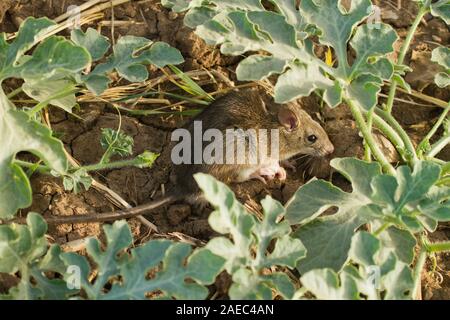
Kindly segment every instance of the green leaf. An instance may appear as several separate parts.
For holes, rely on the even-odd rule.
[[[347,57],[347,44],[356,25],[369,15],[369,8],[372,4],[370,0],[355,0],[351,2],[351,8],[349,12],[345,12],[340,3],[334,0],[306,0],[301,2],[300,9],[307,22],[316,25],[322,32],[320,39],[320,43],[333,47],[336,51],[339,62],[339,71],[341,75],[346,76],[350,73]]]
[[[229,273],[233,273],[239,267],[242,262],[247,262],[246,260],[251,259],[249,249],[252,243],[251,231],[255,224],[255,220],[237,200],[232,192],[227,186],[211,177],[203,174],[196,174],[195,178],[200,187],[203,191],[207,200],[217,209],[210,215],[209,222],[212,228],[216,231],[222,234],[230,234],[235,242],[231,243],[228,239],[221,237],[214,238],[208,243],[207,248],[217,255],[226,257],[227,262],[225,267]]]
[[[56,79],[76,74],[80,72],[90,65],[91,59],[89,54],[86,49],[79,47],[62,37],[57,36],[53,36],[48,38],[38,45],[34,51],[32,57],[28,59],[25,63],[13,68],[12,72],[20,72],[22,78],[29,80],[39,80],[43,81],[47,78]]]
[[[410,168],[406,166],[402,166],[397,170],[398,174],[398,181],[399,187],[397,191],[397,195],[400,195],[397,204],[396,214],[408,203],[421,199],[424,195],[428,193],[431,188],[439,179],[441,172],[440,166],[432,162],[420,161],[414,165],[413,173]]]
[[[349,98],[356,100],[361,107],[368,111],[375,107],[378,101],[378,94],[381,90],[381,86],[382,82],[379,78],[370,74],[363,74],[351,83],[347,90],[347,94]]]
[[[376,163],[368,163],[352,158],[346,158],[344,159],[334,159],[331,164],[336,169],[352,182],[354,192],[350,194],[343,191],[327,182],[319,180],[313,180],[301,187],[289,201],[286,208],[287,212],[286,217],[291,224],[302,224],[310,221],[328,209],[335,206],[339,208],[338,213],[353,212],[356,208],[364,206],[371,201],[367,198],[372,192],[372,188],[369,181],[381,173],[381,167]]]
[[[291,224],[304,224],[313,220],[328,209],[334,206],[340,205],[351,204],[352,202],[352,196],[349,194],[342,191],[342,190],[328,182],[320,180],[312,180],[300,188],[289,201],[286,206],[286,217]]]
[[[445,222],[450,221],[450,207],[448,201],[450,198],[450,188],[446,187],[439,187],[433,186],[430,190],[420,202],[418,207],[421,212],[427,217],[436,221]]]
[[[445,68],[445,72],[438,73],[435,78],[435,82],[439,87],[443,88],[450,85],[450,49],[446,47],[439,47],[435,49],[434,49],[432,53],[432,57],[431,59],[432,61],[437,63],[443,67]]]
[[[114,285],[110,292],[103,297],[103,299],[144,299],[146,295],[155,291],[162,291],[166,296],[181,299],[205,299],[209,291],[202,284],[211,284],[222,269],[224,263],[223,259],[212,254],[209,250],[203,249],[198,250],[188,257],[192,250],[189,245],[181,243],[173,244],[169,246],[170,242],[166,241],[150,241],[142,247],[135,249],[132,253],[132,259],[125,264],[122,271],[124,281],[122,285]],[[157,271],[156,275],[153,279],[147,280],[146,276],[147,272],[157,266],[162,259],[163,266],[162,269]],[[186,282],[187,278],[195,280],[197,282]],[[187,258],[187,264],[184,264]]]
[[[12,77],[24,79],[23,90],[31,97],[40,102],[45,101],[51,96],[61,93],[72,85],[75,89],[76,83],[74,79],[78,78],[83,70],[92,64],[89,53],[85,48],[74,45],[71,41],[59,36],[51,36],[39,43],[30,56],[24,54],[36,45],[43,33],[55,23],[45,18],[36,19],[28,17],[20,27],[18,35],[12,43],[7,43],[3,35],[0,35],[0,82]],[[62,96],[51,100],[50,104],[60,107],[69,112],[76,103],[75,96],[70,93],[66,96]]]
[[[57,245],[53,244],[54,245],[51,245],[46,254],[39,262],[39,268],[40,270],[51,271],[55,271],[61,274],[64,274],[66,270],[66,267],[60,256],[62,252],[61,248]]]
[[[64,281],[56,279],[52,280],[47,278],[43,271],[61,272],[63,269],[60,261],[55,255],[59,254],[59,247],[53,245],[48,252],[48,245],[45,235],[48,227],[42,217],[34,213],[27,214],[27,225],[23,225],[13,224],[0,226],[0,272],[7,273],[13,275],[20,271],[20,281],[18,285],[10,289],[7,296],[12,299],[63,299],[74,292],[68,289]]]
[[[222,234],[229,234],[232,240],[224,237],[217,237],[210,240],[206,246],[212,253],[223,258],[225,262],[225,270],[232,275],[233,281],[229,294],[231,299],[271,299],[272,295],[271,287],[286,298],[291,298],[294,292],[293,285],[288,278],[279,275],[261,276],[262,270],[276,266],[283,266],[294,268],[298,260],[302,259],[305,255],[306,250],[300,240],[290,237],[291,229],[287,221],[281,221],[285,211],[282,205],[268,196],[261,202],[264,212],[264,217],[262,221],[256,221],[236,199],[231,190],[224,184],[205,174],[196,174],[195,178],[206,198],[216,209],[210,216],[209,221],[212,228]],[[270,243],[274,243],[274,249],[268,253]]]
[[[109,39],[107,37],[103,36],[96,30],[92,28],[88,28],[85,33],[80,29],[76,29],[72,30],[71,35],[71,40],[76,44],[81,47],[86,48],[90,54],[93,61],[96,61],[100,59],[106,54],[110,47]]]
[[[72,191],[76,194],[82,191],[84,186],[84,190],[89,190],[93,182],[93,179],[85,170],[81,169],[80,170],[76,170],[75,172],[68,174],[64,175],[63,181],[64,189],[67,191]]]
[[[305,25],[303,21],[302,16],[297,8],[297,5],[295,1],[291,0],[271,0],[272,3],[278,8],[278,12],[282,13],[286,18],[286,20],[290,25],[294,26],[296,30],[300,33],[304,33]]]
[[[63,144],[58,140],[52,137],[52,132],[46,127],[32,119],[25,112],[16,110],[4,94],[0,89],[0,143],[2,146],[0,153],[0,218],[5,219],[12,218],[18,209],[25,208],[31,205],[32,197],[31,187],[28,179],[21,167],[14,163],[16,154],[23,151],[28,151],[34,154],[44,161],[47,166],[60,173],[66,172],[68,166],[67,159],[64,152]]]
[[[300,9],[296,9],[298,5],[294,0],[270,0],[274,8],[267,9],[261,5],[260,1],[234,1],[214,0],[206,2],[202,1],[193,1],[188,4],[183,1],[169,0],[166,5],[181,11],[187,11],[185,25],[196,29],[196,33],[210,45],[220,46],[221,53],[231,55],[241,55],[247,52],[252,54],[241,62],[237,69],[238,80],[260,80],[274,74],[280,74],[275,87],[275,102],[285,103],[310,94],[315,91],[319,91],[325,102],[332,107],[339,105],[343,100],[351,100],[368,111],[377,104],[380,90],[384,80],[391,80],[394,74],[394,67],[387,54],[393,51],[393,44],[398,38],[394,29],[390,25],[381,24],[379,28],[372,28],[368,25],[356,26],[371,13],[372,4],[370,0],[354,0],[348,12],[338,0],[305,0],[300,3]],[[315,56],[313,45],[311,38],[318,35],[321,44],[333,47],[337,58],[337,68],[328,65]],[[350,66],[347,51],[349,45],[355,49],[357,57]]]
[[[444,20],[447,25],[449,25],[450,23],[450,2],[447,0],[439,0],[431,4],[431,13],[435,16],[439,17]]]
[[[406,231],[386,231],[381,235],[385,248],[383,252],[387,255],[394,251],[400,261],[409,262],[412,258],[412,248],[415,242],[411,234],[422,231],[425,227],[429,230],[435,228],[437,221],[445,221],[450,217],[449,208],[445,202],[449,196],[447,190],[433,187],[440,177],[440,166],[428,161],[417,161],[412,172],[407,166],[398,167],[396,177],[382,174],[379,163],[368,163],[353,158],[333,159],[331,165],[352,183],[353,193],[346,193],[327,182],[314,180],[299,188],[287,205],[286,219],[292,224],[303,224],[293,235],[300,239],[307,249],[307,255],[305,259],[300,260],[297,267],[302,273],[317,268],[330,268],[336,271],[341,270],[347,258],[352,236],[355,229],[367,222],[377,222],[376,227],[386,223],[391,224]],[[316,218],[330,208],[337,208],[336,214]]]
[[[40,102],[46,101],[49,97],[57,95],[61,90],[62,88],[66,88],[68,90],[71,86],[74,90],[76,85],[67,80],[59,80],[47,81],[43,82],[38,80],[26,80],[22,87],[23,91],[30,97]],[[49,104],[62,108],[65,112],[72,113],[72,108],[78,104],[74,93],[60,98],[52,99]]]
[[[29,261],[31,261],[44,254],[47,248],[47,242],[44,236],[47,229],[45,224],[42,218],[36,214],[30,213],[27,218],[27,226],[14,224],[10,226],[8,225],[4,225],[0,226],[0,272],[14,274],[22,268],[26,267]]]
[[[291,238],[289,234],[291,230],[288,221],[277,222],[284,215],[285,211],[282,205],[270,197],[267,197],[261,201],[264,212],[264,218],[262,222],[254,226],[254,234],[258,241],[259,250],[254,265],[258,268],[271,267],[275,265],[281,266],[285,266],[293,268],[298,260],[306,256],[306,250],[300,240]],[[273,251],[267,255],[265,253],[271,241],[278,238]]]
[[[136,167],[141,168],[147,168],[151,167],[158,158],[159,158],[160,154],[152,153],[154,152],[145,151],[136,158],[139,162],[139,163],[135,165]]]
[[[38,40],[40,35],[56,24],[47,18],[41,18],[37,19],[29,16],[22,24],[19,29],[17,36],[12,44],[8,44],[6,41],[6,36],[4,33],[0,35],[0,82],[6,78],[8,74],[11,74],[13,69],[26,52],[34,46]]]
[[[206,24],[206,22],[211,20],[215,16],[217,12],[213,9],[210,7],[192,7],[185,15],[184,20],[184,24],[189,27],[193,29],[201,25]]]
[[[350,249],[349,254],[353,261],[361,265],[370,266],[376,264],[375,259],[376,253],[380,250],[381,244],[379,240],[375,237],[369,233],[365,232],[357,232],[353,237],[352,241],[352,245]]]
[[[152,64],[160,68],[170,65],[176,65],[182,63],[184,60],[179,51],[163,42],[153,42],[143,37],[125,36],[119,38],[113,49],[113,54],[108,57],[105,63],[99,64],[90,74],[77,77],[78,82],[85,84],[87,88],[97,95],[99,95],[107,89],[110,82],[109,73],[116,70],[120,76],[131,82],[141,82],[146,80],[149,74],[146,66]],[[107,50],[105,39],[100,35],[88,30],[85,35],[81,35],[80,31],[72,35],[73,39],[79,43],[87,46],[93,56],[98,57],[103,52]]]
[[[292,299],[295,293],[295,287],[287,274],[279,272],[275,272],[268,275],[261,276],[261,280],[268,284],[267,285],[271,287],[279,293],[283,298],[288,299]]]
[[[122,131],[117,131],[113,129],[109,128],[104,128],[101,130],[102,134],[100,143],[102,147],[106,151],[104,156],[102,157],[103,162],[109,162],[112,156],[117,155],[121,157],[125,157],[130,155],[133,153],[134,139],[126,134]]]
[[[91,281],[89,277],[92,271],[86,258],[72,253],[61,254],[66,266],[76,266],[79,270],[79,284],[89,299],[115,300],[132,299],[145,299],[154,292],[162,292],[165,296],[180,299],[203,299],[207,298],[208,290],[203,286],[213,283],[216,277],[222,270],[225,261],[206,249],[198,249],[193,252],[191,246],[183,243],[175,243],[165,240],[153,240],[133,249],[128,249],[132,244],[132,238],[130,229],[126,221],[119,221],[110,226],[104,226],[106,238],[106,245],[103,251],[98,239],[89,239],[86,247],[89,257],[97,271],[97,276]],[[70,282],[71,275],[66,273],[65,280]],[[147,277],[150,272],[152,277]],[[112,287],[107,289],[111,283]]]
[[[177,65],[183,63],[184,59],[178,49],[174,48],[163,42],[155,42],[148,51],[146,55],[147,58],[150,63],[158,67],[158,68],[162,68],[169,65]]]
[[[356,59],[351,68],[352,70],[353,77],[356,78],[362,74],[367,73],[383,76],[383,79],[389,79],[392,75],[394,68],[392,64],[387,59],[382,61],[388,61],[388,65],[389,71],[380,73],[380,68],[375,68],[375,70],[371,70],[371,66],[369,60],[377,57],[381,57],[393,51],[393,44],[397,41],[398,37],[394,29],[390,26],[382,23],[379,28],[372,28],[368,25],[363,25],[357,28],[355,34],[350,42],[350,44],[356,53]]]
[[[292,236],[299,238],[307,249],[307,254],[306,258],[299,261],[297,267],[302,274],[314,269],[325,268],[329,268],[339,272],[347,260],[352,237],[356,229],[367,221],[359,217],[356,211],[342,211],[344,212],[320,218],[319,218],[299,228]]]
[[[324,93],[323,98],[326,103],[332,108],[336,107],[342,103],[343,95],[343,91],[341,86],[338,81],[335,81],[333,87],[329,87]]]
[[[359,276],[355,279],[358,285],[359,291],[372,299],[381,299],[383,291],[384,293],[384,299],[410,299],[414,283],[412,277],[412,272],[405,263],[399,262],[396,256],[391,254],[387,256],[380,251],[383,247],[380,241],[374,236],[366,232],[362,231],[355,234],[352,240],[352,247],[350,251],[350,256],[351,260],[359,265]]]
[[[238,78],[244,81],[251,81],[260,80],[268,77],[274,74],[279,74],[283,73],[286,65],[286,61],[272,56],[253,55],[247,58],[239,64],[236,71]]]
[[[301,277],[301,281],[305,288],[319,299],[334,299],[338,300],[347,299],[366,299],[370,300],[393,299],[411,299],[411,295],[414,284],[412,277],[412,272],[405,263],[399,262],[394,254],[386,256],[379,253],[382,248],[381,242],[374,236],[364,231],[360,231],[353,236],[349,253],[349,257],[352,264],[347,265],[343,270],[338,273],[330,269],[318,269],[310,271]]]
[[[162,0],[161,3],[163,6],[171,9],[175,12],[182,12],[188,9],[191,1],[189,0]]]
[[[394,74],[393,77],[393,81],[395,81],[401,88],[405,89],[408,93],[412,93],[412,89],[410,85],[407,83],[405,79],[398,74]]]
[[[444,88],[450,85],[450,75],[446,73],[438,73],[435,77],[435,81],[437,85],[441,88]]]
[[[259,0],[212,0],[207,2],[209,4],[213,4],[215,9],[219,12],[224,10],[231,9],[239,9],[258,10],[262,10],[263,8]],[[163,6],[171,9],[175,12],[182,12],[188,9],[195,9],[202,6],[205,1],[201,0],[162,0],[161,2]]]
[[[340,278],[333,270],[327,269],[315,269],[317,270],[312,270],[304,274],[300,279],[303,285],[306,289],[314,294],[317,299],[330,300],[354,300],[358,299],[357,288],[355,281],[350,276],[345,273],[344,272]]]
[[[229,295],[232,300],[272,300],[272,293],[271,289],[265,281],[263,281],[263,278],[253,273],[248,269],[242,268],[233,273],[232,279],[233,283],[229,290]]]
[[[305,96],[309,96],[314,91],[318,89],[327,89],[333,86],[333,81],[324,76],[320,70],[316,65],[308,64],[305,65],[291,64],[290,69],[280,76],[275,87],[275,100],[279,103],[285,103],[299,98]]]
[[[153,64],[161,68],[169,64],[181,64],[184,60],[179,51],[162,42],[158,42],[154,43],[146,38],[130,36],[124,36],[119,39],[113,48],[114,54],[110,57],[108,62],[98,65],[92,74],[99,76],[116,69],[119,75],[132,82],[141,82],[146,80],[149,74],[145,65]]]
[[[414,257],[414,249],[417,243],[415,237],[408,231],[399,229],[394,227],[390,227],[379,235],[380,240],[382,245],[380,252],[381,256],[387,258],[390,253],[393,252],[399,260],[409,265],[413,263]]]
[[[402,300],[411,299],[411,295],[413,291],[414,287],[414,283],[411,271],[407,265],[401,263],[397,263],[394,269],[386,275],[384,277],[383,282],[382,282],[386,291],[385,300]]]
[[[198,249],[189,257],[188,264],[188,271],[187,276],[193,279],[202,284],[207,285],[214,283],[216,277],[222,269],[226,260],[218,256],[213,254],[210,250],[204,249]]]

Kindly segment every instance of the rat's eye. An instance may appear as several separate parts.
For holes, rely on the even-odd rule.
[[[315,143],[318,139],[316,135],[311,135],[307,137],[308,141],[311,143]]]

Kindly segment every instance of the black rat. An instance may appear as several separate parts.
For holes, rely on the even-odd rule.
[[[276,177],[282,180],[286,180],[286,172],[280,163],[300,154],[309,155],[315,157],[324,157],[334,152],[334,148],[323,128],[315,121],[296,103],[290,103],[281,105],[274,102],[272,97],[260,88],[250,88],[231,92],[216,100],[183,127],[194,137],[194,124],[200,122],[203,130],[214,129],[226,136],[226,131],[232,129],[236,132],[246,132],[250,129],[270,131],[274,129],[278,131],[278,155],[265,154],[259,158],[257,163],[250,161],[249,149],[240,163],[228,164],[224,163],[174,164],[171,179],[174,183],[174,189],[168,195],[147,204],[121,211],[99,214],[51,218],[47,222],[56,224],[98,222],[129,218],[150,211],[168,203],[183,199],[191,203],[203,202],[200,190],[193,176],[197,173],[206,173],[227,184],[238,183],[253,179],[258,179],[264,181],[271,180]],[[201,141],[202,151],[210,142]],[[269,138],[267,142],[268,148],[274,142]],[[228,146],[224,138],[224,150]],[[252,140],[244,135],[242,139]],[[233,147],[233,154],[237,155]],[[172,143],[171,149],[176,145]],[[192,143],[192,153],[194,148]]]

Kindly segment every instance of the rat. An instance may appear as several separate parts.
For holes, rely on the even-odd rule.
[[[238,163],[211,162],[216,154],[199,162],[195,162],[193,158],[195,140],[190,147],[192,152],[189,163],[174,164],[171,177],[175,187],[168,195],[149,203],[133,208],[102,214],[50,218],[47,222],[57,224],[99,222],[130,218],[172,202],[180,200],[185,200],[192,204],[206,202],[194,178],[195,173],[206,173],[227,184],[244,182],[249,180],[256,179],[266,182],[275,179],[285,180],[287,176],[286,171],[281,164],[293,157],[300,154],[307,155],[318,158],[328,156],[334,152],[334,147],[324,129],[305,112],[297,102],[282,104],[275,103],[272,97],[262,88],[249,88],[230,92],[216,100],[195,117],[182,128],[191,135],[195,135],[196,125],[201,124],[203,130],[214,129],[216,134],[221,133],[225,136],[227,132],[241,133],[237,139],[243,139],[250,147],[244,151],[244,159],[239,159]],[[259,141],[261,135],[259,129],[268,131],[277,130],[278,135],[276,139],[271,136],[267,140],[268,150],[276,141],[278,149],[278,154],[260,153],[255,142]],[[222,144],[228,155],[234,156],[237,161],[237,151],[233,144],[233,148],[226,149],[231,143],[224,138],[222,142],[218,142],[218,147]],[[251,152],[259,154],[258,161],[251,161]],[[201,141],[201,151],[207,146],[209,142]],[[246,135],[252,129],[256,131],[256,136]],[[172,141],[171,147],[172,153],[175,145]]]

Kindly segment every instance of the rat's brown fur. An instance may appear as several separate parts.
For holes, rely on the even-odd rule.
[[[205,109],[184,127],[193,135],[194,121],[202,121],[203,131],[213,128],[223,132],[227,129],[263,129],[268,130],[279,129],[279,156],[276,160],[269,158],[263,159],[262,162],[279,164],[279,161],[286,160],[298,154],[304,154],[319,157],[332,153],[334,149],[324,129],[316,122],[296,103],[281,105],[274,103],[272,98],[264,90],[252,88],[239,91],[234,91],[218,99]],[[168,196],[132,209],[105,214],[95,215],[85,215],[78,217],[61,217],[55,218],[47,222],[55,224],[108,221],[136,216],[178,199],[184,199],[192,203],[200,201],[201,192],[193,176],[197,173],[206,173],[211,175],[225,183],[239,182],[240,177],[243,170],[256,172],[266,164],[263,163],[256,164],[186,164],[174,165],[173,172],[173,179],[175,183],[175,190],[170,192]],[[307,140],[311,135],[315,135],[318,139],[313,143]],[[209,143],[203,143],[203,147]]]
[[[240,129],[244,130],[253,129],[264,129],[269,131],[273,129],[279,129],[279,160],[283,161],[299,154],[306,154],[318,157],[332,153],[334,149],[324,129],[316,122],[296,103],[281,105],[274,103],[272,98],[264,90],[253,88],[230,93],[218,99],[185,126],[193,136],[194,121],[201,121],[204,131],[210,128],[219,129],[223,134],[228,129]],[[182,197],[189,195],[193,202],[197,201],[200,191],[192,175],[200,172],[209,174],[225,183],[239,182],[239,173],[243,170],[257,168],[255,164],[183,164],[174,166],[173,177],[176,187],[176,194]],[[298,122],[295,130],[290,130],[280,123],[280,114],[283,110],[295,116]],[[306,138],[311,135],[316,135],[318,139],[313,145]],[[268,146],[270,149],[270,139],[268,139]],[[209,143],[203,143],[203,148]]]

